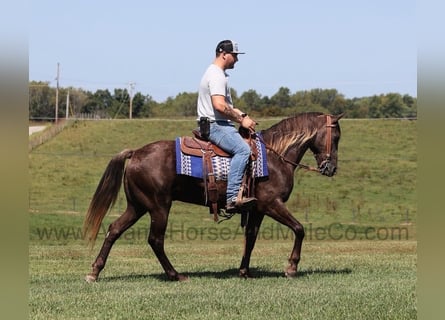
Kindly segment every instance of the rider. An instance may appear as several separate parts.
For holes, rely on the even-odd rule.
[[[210,121],[210,125],[209,140],[227,152],[233,155],[227,183],[227,201],[226,212],[233,213],[252,205],[257,201],[253,197],[237,199],[244,172],[249,159],[251,150],[249,145],[245,142],[235,127],[234,123],[238,123],[243,127],[253,132],[256,124],[257,123],[245,113],[234,107],[233,104],[228,83],[228,75],[225,71],[228,69],[233,69],[235,64],[238,60],[238,54],[244,54],[244,52],[239,52],[237,43],[231,40],[224,40],[219,42],[216,48],[216,56],[213,62],[206,70],[201,80],[199,88],[197,107],[198,118],[207,117]]]

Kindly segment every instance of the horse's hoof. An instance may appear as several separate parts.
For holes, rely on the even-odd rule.
[[[294,270],[290,271],[289,270],[285,272],[285,275],[286,277],[291,279],[296,277],[297,273],[298,272]]]
[[[251,271],[249,271],[245,269],[240,269],[239,273],[239,277],[245,279],[250,279],[254,278],[250,272]]]
[[[189,277],[184,275],[178,274],[177,279],[177,281],[184,282],[189,280]]]
[[[97,276],[91,275],[93,274],[88,274],[87,276],[86,274],[85,281],[88,283],[93,283],[97,281]]]
[[[174,273],[170,274],[167,274],[167,278],[172,281],[177,281],[181,282],[188,281],[189,279],[189,277],[178,273]]]

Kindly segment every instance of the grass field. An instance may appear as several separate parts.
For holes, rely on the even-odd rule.
[[[342,120],[342,139],[340,143],[338,176],[328,178],[300,170],[295,175],[295,188],[288,205],[305,227],[306,234],[298,278],[290,280],[283,276],[292,244],[292,234],[267,217],[264,221],[251,263],[256,279],[242,280],[237,278],[237,268],[241,260],[243,239],[238,217],[218,225],[213,223],[206,208],[179,203],[173,206],[167,233],[166,251],[177,270],[190,276],[189,282],[177,283],[167,281],[158,262],[146,243],[149,220],[145,216],[117,242],[112,251],[106,267],[97,283],[88,285],[83,279],[98,252],[107,224],[115,219],[124,206],[123,195],[107,217],[95,248],[91,253],[82,238],[80,230],[85,212],[100,177],[111,156],[125,148],[139,147],[148,142],[188,134],[194,125],[194,121],[163,121],[159,120],[135,121],[120,120],[116,121],[76,122],[50,141],[29,153],[30,186],[29,207],[30,234],[29,255],[30,292],[29,299],[31,319],[342,319],[416,319],[416,223],[417,219],[416,200],[416,122],[403,120]],[[260,128],[266,128],[278,120],[260,120]],[[315,164],[309,153],[303,162]]]

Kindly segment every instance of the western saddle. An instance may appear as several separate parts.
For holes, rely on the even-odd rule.
[[[190,137],[186,136],[181,138],[181,151],[185,154],[198,157],[202,157],[203,165],[203,170],[204,190],[206,202],[205,205],[209,207],[210,213],[213,213],[214,221],[217,222],[219,214],[220,215],[228,219],[228,214],[220,213],[220,209],[218,207],[218,186],[215,177],[211,158],[216,156],[225,157],[230,157],[232,155],[202,137],[199,130],[196,129],[192,131],[194,136]],[[244,197],[252,197],[254,194],[253,162],[258,158],[258,152],[254,137],[252,135],[247,129],[241,128],[240,127],[239,132],[247,143],[250,145],[252,151],[249,163],[244,174],[240,190],[238,194],[238,199],[242,199]]]

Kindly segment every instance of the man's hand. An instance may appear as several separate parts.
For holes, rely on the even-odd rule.
[[[252,119],[248,116],[244,116],[246,117],[243,117],[241,123],[240,123],[242,127],[243,127],[250,130],[252,133],[255,132],[255,127],[257,123]]]

